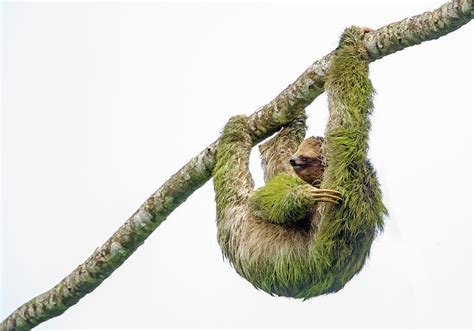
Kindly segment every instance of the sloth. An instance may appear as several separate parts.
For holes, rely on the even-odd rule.
[[[364,265],[375,237],[383,228],[383,218],[386,213],[375,172],[367,157],[368,144],[369,116],[372,110],[373,89],[368,76],[368,56],[361,40],[366,29],[352,27],[345,30],[330,65],[325,86],[329,103],[329,117],[324,139],[312,137],[304,140],[306,130],[304,109],[298,109],[296,118],[260,147],[265,182],[265,186],[254,191],[254,183],[249,170],[249,158],[252,145],[252,136],[247,117],[243,115],[232,117],[224,128],[217,147],[217,159],[213,173],[216,198],[218,241],[224,255],[239,274],[257,288],[273,295],[307,299],[316,296],[339,291]]]

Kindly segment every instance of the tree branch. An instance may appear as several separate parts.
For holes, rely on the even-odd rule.
[[[365,44],[373,61],[408,47],[416,45],[422,42],[436,39],[456,30],[463,25],[469,22],[472,18],[472,0],[454,0],[443,5],[439,8],[433,11],[426,12],[420,15],[414,16],[395,23],[390,24],[365,36]]]
[[[92,291],[127,259],[166,218],[170,213],[182,203],[211,177],[215,161],[216,141],[198,154],[167,181],[152,195],[145,202],[114,234],[85,261],[53,288],[22,305],[0,324],[0,330],[16,330],[29,329],[53,317],[61,314],[87,294]],[[472,20],[472,0],[454,0],[437,9],[386,26],[365,35],[365,43],[372,61],[376,60],[400,50],[430,40],[436,39],[457,29]],[[324,91],[324,79],[332,54],[332,52],[314,63],[299,77],[273,100],[253,113],[249,118],[254,145],[268,137],[284,125],[292,121],[298,110],[307,106]]]

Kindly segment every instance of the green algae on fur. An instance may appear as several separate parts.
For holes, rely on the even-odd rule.
[[[340,191],[343,199],[337,206],[319,202],[315,209],[302,188],[307,184],[293,175],[281,173],[269,180],[264,188],[253,192],[253,181],[248,169],[249,156],[252,140],[246,117],[240,116],[232,118],[224,129],[217,148],[217,163],[214,170],[214,183],[216,195],[218,239],[224,254],[239,274],[251,282],[254,286],[271,294],[300,298],[307,298],[338,291],[362,268],[368,256],[372,242],[379,231],[383,230],[383,218],[386,213],[376,175],[367,157],[369,131],[370,127],[369,116],[373,109],[372,98],[374,91],[368,76],[368,57],[361,41],[362,33],[360,29],[350,27],[343,34],[338,48],[332,58],[326,82],[330,113],[323,150],[327,166],[320,187]],[[310,227],[296,227],[306,215],[311,217]],[[285,139],[297,139],[288,135]]]
[[[273,223],[282,224],[289,222],[297,222],[308,216],[308,211],[315,206],[315,200],[304,187],[309,185],[301,179],[293,175],[285,174],[281,174],[272,178],[264,187],[260,188],[251,196],[250,200],[251,206],[256,215]]]

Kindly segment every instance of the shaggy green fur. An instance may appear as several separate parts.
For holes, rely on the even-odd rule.
[[[309,211],[316,205],[316,199],[304,189],[311,186],[295,175],[282,174],[272,178],[264,187],[258,189],[252,196],[250,200],[252,208],[257,216],[270,222],[278,224],[294,223],[308,216]]]
[[[343,197],[342,203],[322,214],[318,233],[310,248],[311,260],[315,268],[315,273],[326,280],[321,283],[317,283],[307,291],[309,295],[339,291],[362,267],[369,253],[372,242],[377,232],[383,230],[383,219],[387,212],[383,202],[376,174],[367,158],[368,138],[370,127],[369,116],[373,109],[372,98],[374,91],[368,76],[368,60],[366,51],[360,40],[359,30],[347,29],[343,35],[338,49],[333,59],[326,79],[326,88],[330,102],[330,116],[326,136],[326,156],[328,163],[321,186],[340,191]]]
[[[294,227],[282,223],[294,222],[304,217],[310,203],[304,189],[305,183],[285,174],[277,175],[267,183],[265,187],[253,193],[253,182],[247,167],[251,146],[251,137],[246,118],[242,116],[232,118],[225,127],[217,149],[217,163],[214,170],[214,182],[216,195],[218,239],[224,254],[239,274],[251,282],[254,286],[271,294],[300,298],[306,298],[338,291],[363,267],[375,235],[383,229],[383,218],[386,213],[375,172],[367,159],[369,118],[372,108],[373,89],[368,76],[368,57],[362,44],[360,30],[351,27],[342,34],[340,45],[332,59],[326,83],[330,107],[330,113],[324,148],[327,165],[321,187],[341,191],[343,200],[339,205],[319,204],[310,229]]]
[[[233,205],[247,205],[248,198],[253,191],[253,181],[248,173],[248,168],[250,152],[252,145],[251,138],[248,132],[247,120],[245,116],[235,116],[229,120],[222,133],[217,149],[217,159],[213,173],[214,189],[216,193],[217,219],[218,229],[227,228],[224,220],[226,220],[226,212],[231,209]],[[231,262],[235,252],[235,246],[233,243],[235,234],[231,231],[227,230],[218,232],[218,240],[224,254]]]

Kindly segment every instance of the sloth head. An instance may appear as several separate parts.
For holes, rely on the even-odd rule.
[[[322,148],[323,138],[319,137],[311,137],[306,139],[302,142],[293,156],[291,156],[289,161],[295,172],[299,177],[308,183],[315,186],[319,186],[323,176],[324,168],[322,157]]]

